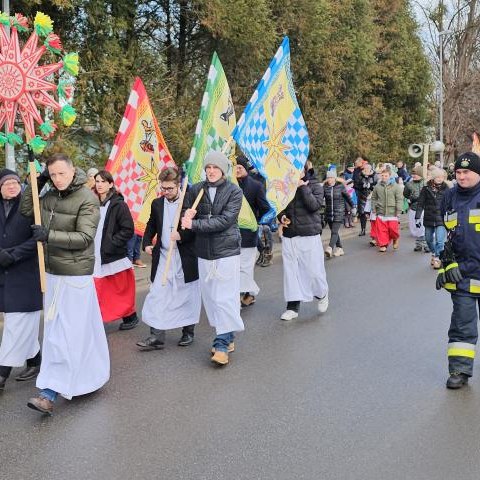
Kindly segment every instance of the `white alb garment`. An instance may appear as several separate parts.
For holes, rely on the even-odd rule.
[[[313,236],[298,236],[291,238],[282,237],[282,249],[284,288],[284,294],[286,302],[293,301],[309,302],[314,300],[314,297],[323,298],[328,292],[328,287],[324,262],[324,252],[320,235]]]
[[[97,229],[94,241],[95,261],[93,277],[101,278],[115,274],[132,268],[132,264],[129,258],[126,257],[107,264],[101,264],[101,245],[106,214],[110,201],[108,201],[104,206],[100,206],[100,220]]]
[[[240,292],[248,292],[254,296],[258,295],[260,290],[257,284],[254,279],[254,271],[257,254],[258,251],[256,247],[251,248],[241,248],[240,261]]]
[[[419,228],[416,227],[416,224],[417,220],[415,220],[416,211],[409,209],[408,211],[408,215],[409,229],[412,236],[416,238],[421,237],[425,235],[425,229],[423,225],[423,211],[420,221],[422,222],[422,226]]]
[[[23,366],[26,360],[35,357],[40,349],[39,338],[39,330],[41,310],[32,312],[17,312],[4,314],[4,324],[2,340],[0,347],[0,366],[19,367]]]
[[[39,389],[47,388],[57,392],[68,399],[98,390],[110,379],[110,363],[108,346],[92,275],[77,276],[60,276],[46,273],[47,286],[45,295],[44,334],[41,369],[36,384]]]
[[[169,244],[176,210],[178,206],[178,201],[168,202],[165,198],[161,242],[160,259],[154,281],[145,300],[142,311],[142,321],[151,327],[162,330],[177,328],[199,323],[201,301],[199,281],[185,283],[180,254],[176,245],[173,251],[166,286],[162,284]]]
[[[203,303],[208,319],[210,325],[216,329],[217,335],[244,330],[244,325],[240,315],[240,299],[239,295],[240,287],[240,255],[238,255],[214,260],[198,259],[200,283],[200,287]]]

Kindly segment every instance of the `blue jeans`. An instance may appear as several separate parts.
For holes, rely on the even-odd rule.
[[[234,335],[233,331],[228,333],[222,334],[216,336],[214,340],[213,345],[214,349],[219,351],[226,352],[228,351],[228,345],[234,341]]]
[[[42,389],[39,395],[51,401],[51,402],[55,402],[57,398],[58,394],[58,393],[50,389]]]
[[[425,238],[429,248],[433,255],[438,258],[443,250],[446,236],[446,227],[442,226],[433,227],[425,226]]]
[[[135,234],[134,235],[127,243],[127,254],[128,258],[132,261],[136,260],[140,258],[140,250],[141,246],[142,238],[144,238],[139,235]]]

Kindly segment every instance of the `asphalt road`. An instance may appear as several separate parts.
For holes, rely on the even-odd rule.
[[[138,352],[134,343],[149,332],[145,324],[129,332],[117,332],[115,324],[108,329],[113,373],[110,381],[100,392],[68,401],[59,399],[53,418],[43,417],[25,407],[27,400],[35,392],[34,385],[9,383],[0,400],[0,479],[192,479],[277,480],[304,479],[343,480],[448,479],[477,480],[480,476],[480,378],[473,378],[469,387],[460,391],[447,391],[444,385],[447,375],[446,340],[450,311],[449,295],[434,291],[434,273],[428,268],[429,255],[412,253],[412,240],[404,239],[398,252],[381,255],[367,245],[366,239],[352,238],[345,242],[346,256],[327,261],[331,308],[319,318],[314,304],[303,305],[299,319],[285,323],[278,319],[284,308],[281,263],[278,254],[272,267],[257,270],[257,278],[262,290],[255,305],[242,312],[247,328],[237,339],[230,365],[222,369],[212,367],[209,352],[213,333],[203,317],[192,347],[177,348],[178,330],[168,335],[165,351]],[[143,302],[147,281],[140,280],[139,305]]]

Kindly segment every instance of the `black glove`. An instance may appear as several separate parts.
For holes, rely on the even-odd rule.
[[[447,282],[445,274],[445,270],[446,269],[442,268],[438,270],[438,273],[436,281],[436,290],[441,290]]]
[[[39,192],[46,184],[50,179],[50,174],[49,176],[48,168],[45,168],[37,178],[37,184]]]
[[[8,252],[7,251],[2,249],[1,251],[0,249],[0,266],[4,268],[7,268],[12,265],[15,261],[14,257]]]
[[[450,241],[447,241],[444,246],[444,249],[441,255],[441,259],[445,275],[446,282],[455,284],[464,279],[460,271],[453,249],[453,247]]]
[[[422,223],[421,220],[417,220],[415,224],[416,228],[420,228],[422,227]]]
[[[47,242],[48,238],[48,231],[44,226],[40,225],[31,225],[32,233],[33,238],[38,242]]]

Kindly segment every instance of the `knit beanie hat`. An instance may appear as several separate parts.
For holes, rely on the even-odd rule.
[[[480,157],[476,154],[472,152],[466,152],[458,157],[455,163],[455,171],[458,169],[467,169],[475,172],[480,175]]]
[[[20,178],[17,173],[11,170],[7,169],[4,169],[0,170],[0,188],[2,187],[5,182],[12,179],[16,180],[20,185],[22,183],[21,182]]]
[[[435,167],[430,170],[430,174],[432,179],[435,179],[441,176],[445,177],[445,173],[446,173],[443,169]]]
[[[249,161],[247,157],[243,155],[241,155],[236,158],[237,165],[240,165],[244,167],[247,172],[252,169]]]
[[[337,178],[337,174],[336,170],[328,170],[326,174],[326,178],[328,179],[329,178],[335,178],[335,179]]]
[[[423,178],[423,170],[422,166],[417,166],[412,169],[412,174],[419,176]]]
[[[229,165],[229,161],[227,157],[223,153],[216,151],[210,151],[205,157],[203,163],[203,169],[205,169],[207,165],[214,165],[221,169],[224,175],[228,174]]]

